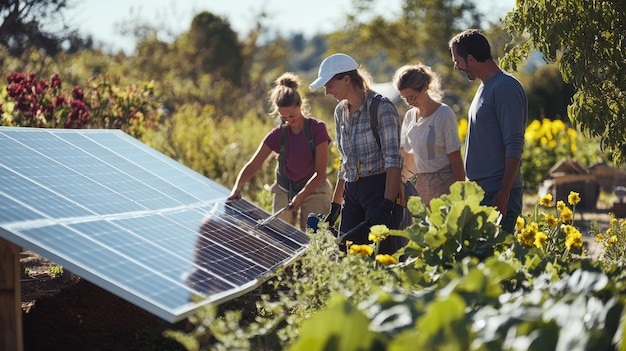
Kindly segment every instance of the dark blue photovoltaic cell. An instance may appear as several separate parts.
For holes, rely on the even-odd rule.
[[[259,285],[279,267],[289,263],[303,253],[309,243],[307,234],[277,219],[260,228],[254,228],[258,221],[269,216],[268,212],[245,200],[227,202],[228,189],[146,146],[120,131],[108,130],[56,130],[0,127],[0,237],[38,253],[95,284],[171,322],[180,320],[207,303],[218,303],[240,295]]]

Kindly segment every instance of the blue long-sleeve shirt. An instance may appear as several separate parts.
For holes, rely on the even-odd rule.
[[[378,107],[378,132],[380,136],[381,148],[378,144],[371,128],[369,112],[369,107],[375,92],[369,92],[366,96],[362,105],[350,116],[347,99],[340,102],[335,109],[334,115],[337,143],[340,155],[340,168],[338,172],[338,177],[349,182],[357,181],[358,177],[381,173],[388,168],[402,168],[403,161],[400,151],[400,135],[401,125],[399,115],[393,103],[383,100]]]
[[[475,95],[468,112],[468,132],[466,140],[465,159],[465,166],[468,179],[477,182],[485,192],[497,192],[504,174],[506,157],[521,160],[524,143],[524,136],[528,115],[528,107],[526,94],[519,81],[512,76],[502,71],[480,85]],[[513,187],[522,187],[521,171],[518,170]]]

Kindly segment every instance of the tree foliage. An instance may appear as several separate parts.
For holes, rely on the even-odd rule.
[[[401,11],[398,16],[388,19],[378,14],[369,16],[374,6],[374,0],[353,0],[353,6],[356,10],[347,15],[345,28],[329,36],[329,51],[335,52],[339,51],[349,53],[364,63],[371,70],[384,73],[388,81],[396,68],[402,65],[419,61],[429,65],[445,77],[450,75],[452,67],[447,40],[454,34],[469,27],[480,27],[482,18],[473,1],[469,0],[403,0]]]
[[[188,59],[192,62],[193,72],[189,72],[198,75],[211,72],[218,78],[224,78],[238,85],[241,81],[241,67],[243,63],[242,50],[236,34],[231,28],[227,20],[206,11],[200,13],[193,18],[190,29],[187,34],[186,39],[186,44]]]
[[[503,67],[515,69],[518,63],[536,50],[542,53],[548,62],[558,62],[564,81],[573,85],[576,91],[568,108],[568,115],[573,124],[586,135],[602,137],[604,148],[612,153],[616,163],[623,164],[626,160],[626,74],[626,2],[622,0],[601,1],[595,0],[573,0],[564,2],[555,0],[541,1],[517,0],[515,9],[506,16],[504,25],[514,38],[524,36],[526,40],[515,45],[502,62]]]
[[[528,97],[528,108],[529,120],[546,118],[563,120],[567,119],[567,107],[571,101],[574,91],[573,86],[564,82],[557,65],[551,64],[538,67],[533,71],[531,75],[519,77],[525,89]]]
[[[67,0],[5,0],[0,3],[0,17],[3,21],[0,25],[0,45],[6,47],[11,55],[18,56],[22,55],[28,47],[33,46],[44,51],[49,55],[55,55],[62,51],[62,44],[66,44],[69,51],[74,51],[87,45],[75,31],[64,25],[55,32],[45,29],[45,24],[62,23],[61,11],[68,7]]]

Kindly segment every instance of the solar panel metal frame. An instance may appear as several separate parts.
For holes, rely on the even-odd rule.
[[[270,277],[278,268],[289,264],[303,254],[308,245],[308,235],[278,218],[257,230],[254,225],[271,214],[246,200],[226,201],[230,190],[149,147],[119,130],[73,130],[0,127],[0,204],[0,237],[40,255],[108,291],[170,322],[177,322],[187,317],[200,307],[210,303],[221,303],[251,291]]]

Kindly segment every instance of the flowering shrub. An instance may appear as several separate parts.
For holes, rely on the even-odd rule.
[[[32,127],[67,128],[83,128],[87,125],[90,111],[84,100],[84,92],[77,86],[72,89],[70,99],[61,89],[62,83],[58,73],[54,74],[48,83],[45,79],[37,79],[35,73],[26,74],[20,73],[10,73],[7,78],[8,84],[6,88],[8,98],[14,100],[12,107],[8,112],[8,116],[3,115],[3,124],[13,126]]]
[[[526,190],[536,190],[546,176],[551,167],[563,158],[574,159],[586,166],[599,162],[605,161],[600,150],[600,141],[596,138],[588,138],[581,134],[571,127],[567,126],[563,121],[545,118],[540,121],[536,119],[531,121],[526,129],[524,137],[525,141],[521,167],[522,176]]]
[[[78,86],[73,87],[69,95],[62,90],[62,80],[57,72],[49,80],[37,79],[35,73],[12,73],[7,76],[6,97],[5,102],[1,104],[0,125],[23,127],[81,129],[90,128],[121,129],[135,137],[140,137],[146,128],[157,129],[160,115],[163,113],[158,102],[154,99],[152,83],[141,87],[135,85],[122,88],[113,85],[107,77],[91,78],[85,91]]]
[[[582,254],[583,241],[581,232],[573,225],[575,207],[580,201],[580,197],[578,193],[571,191],[568,197],[568,203],[572,206],[571,210],[562,200],[557,202],[552,214],[539,209],[551,209],[553,206],[553,201],[552,194],[547,194],[540,199],[534,209],[534,213],[530,213],[526,215],[526,219],[522,217],[518,217],[515,229],[515,237],[521,245],[531,248],[537,248],[544,258],[554,257],[564,261],[573,259],[573,255],[578,255]]]
[[[610,226],[604,232],[595,222],[590,229],[590,234],[595,236],[595,240],[600,246],[600,253],[598,259],[607,270],[620,269],[624,266],[624,262],[626,258],[626,219],[620,218],[621,219],[615,218],[614,214],[611,214]]]
[[[608,160],[600,151],[600,142],[598,138],[590,138],[586,137],[560,120],[543,119],[533,119],[526,128],[524,136],[524,151],[522,157],[521,170],[526,192],[536,190],[546,177],[550,168],[563,158],[574,159],[586,167],[598,162],[604,162]],[[458,123],[459,139],[464,142],[467,134],[468,124],[467,119],[461,118]]]

